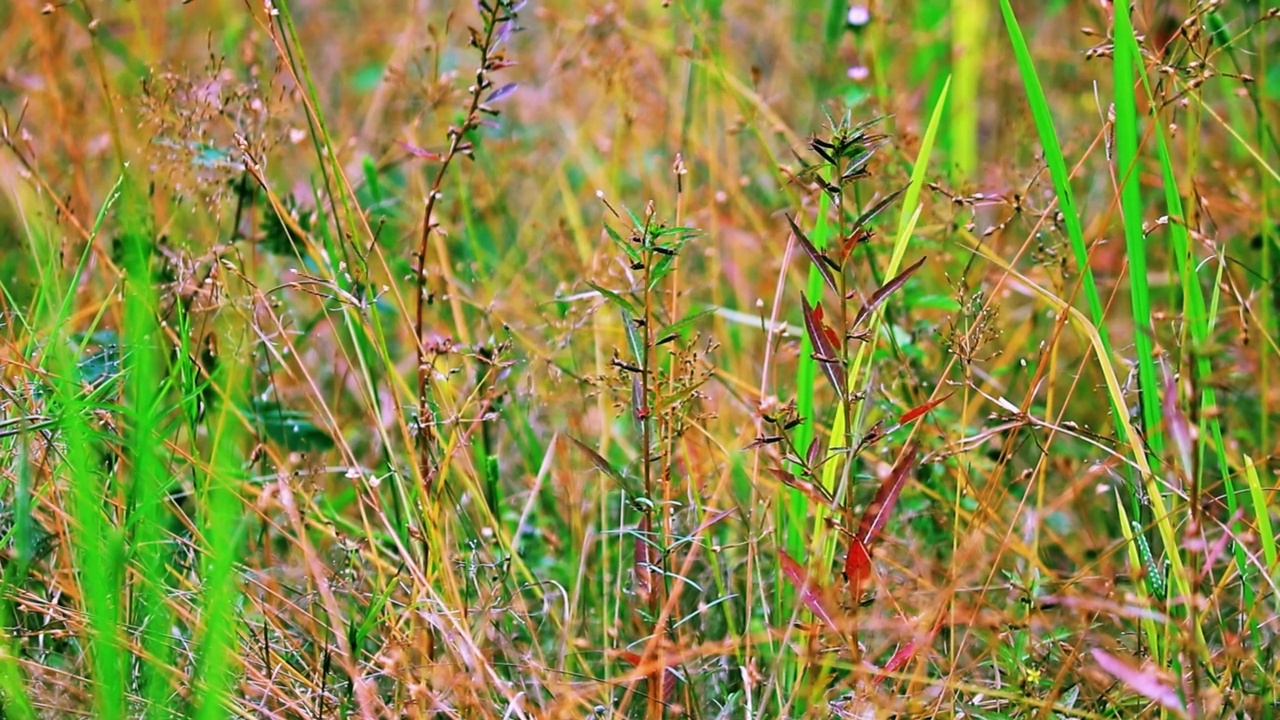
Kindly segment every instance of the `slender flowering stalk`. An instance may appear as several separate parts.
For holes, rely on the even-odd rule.
[[[496,115],[497,111],[487,105],[505,97],[515,87],[508,85],[493,91],[492,74],[513,64],[505,59],[498,48],[516,29],[515,22],[517,12],[524,3],[510,0],[479,0],[483,29],[469,28],[471,45],[480,52],[480,62],[474,82],[468,89],[469,97],[464,119],[460,125],[449,127],[447,149],[439,155],[424,153],[439,162],[424,208],[415,276],[419,287],[416,298],[415,329],[417,338],[418,452],[420,473],[429,488],[435,478],[431,452],[435,443],[434,416],[428,401],[433,361],[428,360],[428,344],[426,338],[425,308],[427,304],[426,277],[428,244],[435,221],[435,211],[446,174],[454,159],[461,155],[471,156],[475,145],[466,137],[482,124],[483,114]]]

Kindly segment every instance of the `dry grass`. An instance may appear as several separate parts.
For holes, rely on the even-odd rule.
[[[953,2],[871,3],[869,24],[826,36],[827,9],[768,2],[533,3],[519,10],[520,33],[486,32],[484,7],[428,3],[190,2],[0,6],[0,287],[0,537],[4,538],[0,698],[3,717],[849,717],[1273,717],[1277,712],[1276,559],[1269,512],[1275,509],[1276,209],[1280,197],[1275,13],[1245,1],[1163,15],[1140,1],[1133,16],[1161,113],[1153,124],[1140,87],[1141,182],[1152,317],[1134,317],[1117,190],[1108,16],[1093,2],[1018,8],[1069,165],[1105,322],[1094,323],[999,12],[982,25],[977,97],[950,95],[936,147],[919,152],[951,63]],[[836,329],[872,298],[879,330],[836,345],[827,366],[858,367],[841,397],[812,358],[800,295],[814,263],[789,224],[835,248],[860,212],[905,185],[924,167],[918,219],[897,201],[868,223],[824,309]],[[826,203],[809,138],[828,138],[845,110],[887,136],[859,178]],[[1199,283],[1210,302],[1206,343],[1192,342],[1185,281],[1170,251],[1170,224],[1186,227]],[[1186,217],[1168,220],[1154,131],[1165,131]],[[1157,518],[1128,483],[1146,462],[1170,512]],[[1162,386],[1139,389],[1136,335],[1152,337]],[[853,534],[870,546],[873,572],[851,584],[843,574]],[[889,283],[895,236],[904,240],[900,269],[927,258],[914,274]],[[1164,445],[1149,444],[1141,403],[1156,403]],[[1107,404],[1119,402],[1143,435],[1127,443]],[[947,122],[958,102],[977,118],[976,137]],[[492,61],[480,88],[468,26]],[[967,145],[978,161],[970,175],[950,167]],[[1158,591],[1170,553],[1184,573]],[[1174,528],[1179,547],[1165,547],[1157,528]],[[1110,338],[1101,358],[1089,330]]]

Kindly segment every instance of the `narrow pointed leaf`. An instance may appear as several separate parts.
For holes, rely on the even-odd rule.
[[[783,550],[779,549],[779,557],[784,575],[790,582],[799,594],[802,601],[813,614],[834,630],[839,631],[834,619],[833,613],[828,608],[822,589],[810,578],[804,568]]]
[[[873,312],[884,303],[887,298],[902,287],[905,283],[925,262],[926,258],[921,259],[888,281],[869,298],[859,311],[852,324],[855,328]]]
[[[636,233],[644,232],[647,228],[647,224],[640,219],[630,208],[624,206],[624,209],[632,223],[633,228],[638,232]]]
[[[644,340],[640,332],[635,319],[639,315],[634,315],[626,310],[622,310],[622,317],[627,340],[637,366],[643,367],[645,358],[644,347]]]
[[[917,648],[917,641],[911,640],[898,648],[877,674],[875,678],[877,682],[885,678],[888,674],[896,672],[900,669],[915,655]]]
[[[1095,660],[1101,668],[1118,679],[1133,691],[1162,706],[1185,717],[1185,708],[1175,688],[1153,667],[1136,668],[1124,661],[1100,649],[1094,648],[1092,653]]]
[[[485,98],[484,103],[486,105],[498,102],[512,94],[518,87],[516,83],[508,83],[495,90]]]
[[[875,682],[882,681],[888,674],[900,670],[922,648],[926,648],[930,645],[942,626],[945,616],[939,616],[937,621],[933,625],[932,629],[923,637],[917,636],[899,648],[875,677]]]
[[[714,511],[705,517],[703,522],[690,534],[695,537],[701,534],[725,518],[733,514],[735,510],[731,508],[726,510]]]
[[[890,475],[882,484],[872,502],[865,511],[859,527],[859,535],[868,546],[877,539],[895,505],[907,478],[916,465],[918,449],[918,443],[913,442],[903,453]]]
[[[895,506],[902,489],[916,462],[918,444],[914,442],[906,448],[888,477],[883,481],[875,497],[862,516],[856,535],[851,541],[845,564],[845,576],[853,587],[856,600],[861,582],[866,579],[871,569],[871,549]]]
[[[603,287],[587,280],[586,284],[621,309],[632,315],[639,315],[640,313],[636,307],[632,302],[616,292]]]
[[[806,329],[815,350],[815,357],[838,393],[842,398],[846,389],[844,366],[839,347],[839,336],[825,324],[823,311],[819,302],[811,307],[802,295],[801,301]]]
[[[810,470],[816,470],[822,460],[822,446],[818,439],[815,438],[810,441],[805,457],[807,466]]]
[[[858,217],[853,226],[859,229],[863,227],[899,198],[905,191],[907,186],[904,186],[883,198],[865,211]]]
[[[682,336],[699,322],[703,318],[713,312],[713,310],[705,310],[693,313],[678,321],[664,327],[654,336],[660,338],[677,337]],[[657,344],[662,344],[660,339]]]
[[[923,416],[951,397],[954,393],[954,391],[943,396],[912,409],[903,414],[899,421],[899,425],[905,425]]]
[[[771,472],[777,477],[782,484],[797,490],[808,497],[811,501],[827,507],[835,506],[834,499],[826,489],[815,484],[797,477],[780,468],[770,468]]]
[[[604,226],[606,233],[614,244],[628,256],[632,263],[639,262],[641,258],[639,251],[631,242],[624,238],[615,230],[610,226],[606,224]]]
[[[631,484],[608,460],[582,441],[572,436],[568,436],[572,442],[590,461],[598,470],[617,482],[625,489],[632,493]]]
[[[677,256],[673,254],[661,254],[653,264],[650,274],[648,286],[651,291],[655,287],[675,268],[675,260]]]
[[[442,160],[441,154],[437,152],[427,150],[411,143],[400,141],[396,143],[415,157],[435,161]]]
[[[787,219],[793,232],[801,246],[819,271],[828,287],[838,293],[839,289],[834,273],[838,268],[832,260],[816,248],[788,213]]]
[[[770,436],[763,436],[757,437],[754,441],[744,448],[744,450],[750,450],[778,443],[784,439],[783,436],[777,435],[772,435]]]
[[[811,142],[811,149],[829,164],[834,165],[837,163],[823,146],[826,143]]]

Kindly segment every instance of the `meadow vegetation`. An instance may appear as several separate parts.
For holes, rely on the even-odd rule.
[[[1015,718],[1273,718],[1280,714],[1280,599],[1275,535],[1280,349],[1280,9],[1256,0],[1098,1],[926,0],[812,3],[606,0],[38,2],[0,2],[0,716],[6,718]]]

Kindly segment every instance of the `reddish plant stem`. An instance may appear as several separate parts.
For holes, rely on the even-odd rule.
[[[417,256],[416,278],[418,285],[415,316],[418,407],[418,452],[419,470],[426,489],[431,490],[436,470],[432,463],[432,450],[435,444],[434,417],[428,402],[428,394],[433,363],[427,363],[427,352],[425,312],[426,300],[426,260],[433,223],[434,212],[446,174],[453,161],[466,145],[464,139],[467,133],[479,125],[481,99],[488,85],[487,78],[494,48],[494,35],[501,22],[504,4],[495,0],[490,7],[488,16],[484,19],[485,33],[482,42],[477,43],[481,53],[481,62],[471,89],[466,116],[461,127],[451,127],[449,133],[449,147],[442,156],[424,207],[421,236]]]
[[[450,127],[448,148],[442,156],[424,207],[415,278],[417,282],[415,321],[418,411],[416,439],[419,471],[424,491],[424,502],[430,497],[438,467],[432,461],[433,449],[436,445],[435,418],[427,399],[434,359],[428,362],[425,315],[426,297],[426,260],[436,204],[447,172],[453,161],[468,145],[464,139],[469,132],[478,126],[483,94],[488,86],[487,77],[493,59],[494,35],[501,22],[513,22],[512,18],[501,19],[507,5],[499,0],[491,0],[492,4],[486,7],[488,13],[484,20],[484,40],[477,43],[474,32],[472,37],[481,54],[480,64],[471,89],[466,115],[461,127]],[[423,569],[430,576],[431,534],[424,527],[421,536]],[[428,659],[434,659],[434,633],[427,631],[425,654]]]

